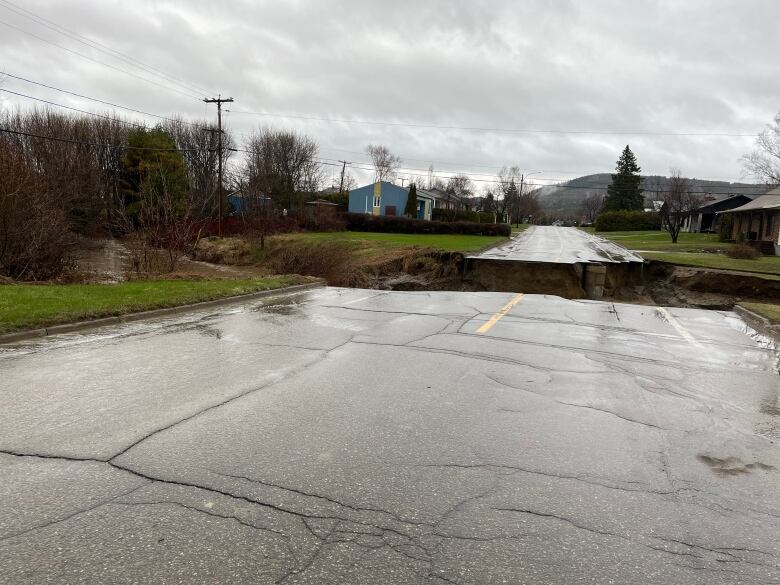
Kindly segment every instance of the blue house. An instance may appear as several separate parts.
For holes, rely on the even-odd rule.
[[[350,191],[348,211],[352,213],[361,213],[386,216],[403,216],[409,194],[409,189],[384,181],[380,181]],[[418,190],[417,195],[418,210],[416,215],[417,219],[430,220],[435,199]]]

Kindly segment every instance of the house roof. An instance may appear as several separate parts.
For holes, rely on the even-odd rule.
[[[757,197],[756,195],[746,194],[733,194],[722,197],[718,197],[706,201],[695,211],[698,213],[715,213],[721,211],[725,211],[737,208],[750,202]]]
[[[753,200],[739,207],[721,213],[731,213],[747,211],[752,211],[772,209],[780,209],[780,187],[772,190],[763,195],[758,196]]]

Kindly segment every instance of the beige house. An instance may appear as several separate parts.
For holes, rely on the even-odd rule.
[[[741,234],[746,242],[756,247],[763,253],[769,255],[780,255],[780,188],[776,188],[742,206],[720,213],[732,215],[732,239],[737,240]]]

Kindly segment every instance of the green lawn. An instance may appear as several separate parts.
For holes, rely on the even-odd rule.
[[[367,246],[373,248],[387,249],[408,246],[417,246],[441,249],[448,251],[457,251],[468,252],[475,251],[507,239],[499,236],[464,235],[410,234],[363,232],[353,232],[310,232],[276,236],[290,242],[299,242],[322,243],[338,242],[358,248]]]
[[[760,273],[771,278],[780,278],[780,257],[774,256],[762,256],[754,260],[734,259],[722,254],[713,253],[655,252],[646,252],[641,254],[645,259],[662,261],[674,264],[755,273]]]
[[[94,318],[111,316],[152,309],[168,307],[267,290],[313,281],[300,276],[275,276],[245,280],[175,280],[135,281],[115,284],[53,285],[0,285],[0,333],[20,329],[33,328]]]
[[[765,317],[776,324],[780,324],[780,305],[776,304],[742,302],[740,305],[747,309]]]
[[[580,228],[604,238],[612,240],[632,250],[640,250],[688,252],[699,252],[705,250],[728,250],[733,244],[718,241],[718,234],[686,233],[680,233],[677,244],[672,243],[670,235],[664,231],[638,231],[616,232],[594,232],[594,228]]]
[[[531,224],[520,224],[518,225],[512,225],[511,229],[512,231],[511,232],[513,237],[521,233],[531,227]]]

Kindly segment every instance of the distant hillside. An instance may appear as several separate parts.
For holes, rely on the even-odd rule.
[[[579,218],[583,199],[589,195],[596,193],[606,194],[607,187],[611,182],[611,173],[601,173],[580,177],[559,185],[543,187],[539,190],[539,199],[546,214],[558,218]],[[754,194],[766,192],[767,186],[748,183],[732,183],[725,181],[690,179],[693,188],[703,193],[722,194]],[[668,187],[669,178],[662,176],[645,176],[642,185],[647,200],[653,200],[653,192],[662,191]]]

